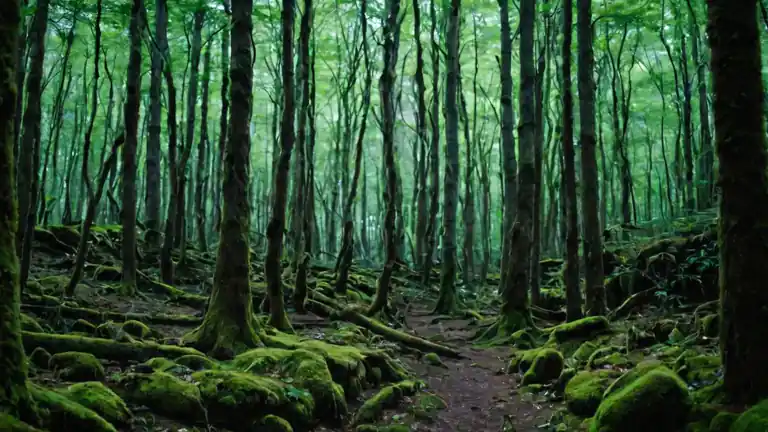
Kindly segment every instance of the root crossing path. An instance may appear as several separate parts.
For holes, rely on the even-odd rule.
[[[551,404],[526,400],[518,393],[516,379],[503,371],[510,353],[508,348],[479,349],[472,346],[470,339],[473,333],[467,320],[446,320],[436,321],[437,316],[431,315],[427,310],[416,311],[408,317],[408,324],[418,335],[427,338],[442,335],[442,341],[460,348],[465,358],[458,360],[442,358],[445,367],[428,365],[415,361],[410,365],[428,385],[428,390],[438,395],[446,402],[447,406],[431,424],[419,424],[415,430],[441,432],[483,432],[487,431],[524,432],[540,431],[542,426],[548,422],[553,409]]]

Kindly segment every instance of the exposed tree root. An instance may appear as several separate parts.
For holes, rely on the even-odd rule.
[[[480,344],[492,346],[510,344],[513,340],[513,334],[519,330],[532,329],[536,329],[529,311],[514,311],[506,314],[502,313],[492,325],[479,335],[476,341]]]
[[[384,410],[390,408],[396,408],[405,397],[413,396],[420,389],[422,384],[416,381],[403,381],[383,388],[375,395],[366,401],[356,414],[353,420],[353,425],[376,422],[380,417]]]
[[[637,308],[647,305],[653,299],[658,288],[654,287],[636,293],[627,298],[620,306],[611,312],[608,316],[609,320],[613,320],[627,317]]]
[[[21,308],[25,311],[33,312],[37,314],[60,314],[62,317],[70,319],[85,319],[92,323],[96,324],[105,322],[109,320],[119,322],[134,320],[149,324],[169,325],[180,326],[198,326],[202,321],[200,318],[188,315],[179,315],[159,314],[153,315],[134,313],[120,313],[108,311],[99,311],[94,309],[84,308],[78,308],[62,305],[34,304],[23,304]]]
[[[104,339],[87,337],[26,332],[22,332],[23,342],[25,349],[31,352],[35,348],[40,347],[52,354],[71,351],[90,353],[99,358],[124,362],[131,361],[142,362],[154,357],[176,358],[186,355],[202,355],[202,353],[194,349],[170,345],[166,345],[150,342],[135,342],[127,343]]]

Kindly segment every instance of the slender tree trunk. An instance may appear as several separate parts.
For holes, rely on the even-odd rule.
[[[691,95],[691,89],[692,83],[689,75],[688,66],[686,39],[685,35],[681,35],[681,53],[680,58],[681,72],[683,84],[683,146],[685,165],[685,208],[686,214],[692,213],[695,209],[695,202],[693,162],[693,143]]]
[[[206,185],[208,181],[206,156],[208,153],[208,106],[211,56],[211,48],[212,42],[209,38],[204,57],[203,66],[202,93],[200,129],[200,141],[198,147],[196,174],[195,209],[196,216],[197,238],[200,251],[205,252],[208,248],[206,229],[207,224],[206,217],[206,205],[207,198],[205,193]]]
[[[764,288],[764,282],[768,275],[767,257],[764,244],[768,219],[768,185],[765,173],[768,168],[763,116],[763,92],[761,76],[760,36],[757,25],[755,0],[711,0],[709,4],[709,35],[713,81],[716,146],[719,159],[718,182],[722,192],[719,221],[721,304],[720,346],[724,370],[724,388],[731,402],[741,404],[752,404],[768,396],[768,372],[759,366],[768,362],[768,333],[755,330],[755,323],[764,322],[768,317],[765,305],[768,301],[768,292]]]
[[[541,246],[541,212],[543,195],[542,190],[542,156],[544,141],[544,131],[545,127],[544,116],[544,88],[547,75],[546,67],[547,61],[547,47],[549,43],[549,17],[541,17],[544,21],[543,38],[539,43],[539,51],[537,63],[535,95],[535,114],[536,120],[535,143],[535,184],[532,243],[531,254],[531,304],[538,305],[540,298],[540,268]],[[548,7],[548,0],[541,4],[544,8]]]
[[[219,123],[218,162],[216,166],[216,172],[220,174],[223,169],[224,152],[227,144],[228,130],[229,92],[229,83],[230,83],[229,70],[230,33],[226,32],[222,32],[221,55],[221,67],[222,77],[220,98],[221,102],[221,114]],[[220,231],[221,213],[221,199],[222,195],[221,182],[221,175],[217,174],[216,188],[214,188],[214,231]]]
[[[167,11],[166,0],[155,0],[155,32],[154,36],[155,44],[152,44],[150,93],[149,128],[149,136],[147,144],[146,163],[146,190],[145,194],[146,208],[146,228],[156,232],[160,231],[161,211],[161,127],[162,109],[161,105],[163,72],[165,59],[164,58],[167,53]],[[157,245],[161,237],[154,233],[146,237],[150,244]]]
[[[422,268],[422,284],[427,285],[430,281],[437,238],[437,215],[439,211],[439,165],[440,137],[439,109],[440,105],[439,96],[439,78],[440,58],[438,42],[438,26],[435,0],[430,0],[431,42],[432,79],[431,134],[430,163],[430,192],[429,217],[425,234],[426,238],[424,242],[426,246]]]
[[[383,53],[384,65],[379,81],[383,143],[383,151],[386,181],[383,197],[385,206],[384,227],[384,242],[386,254],[383,270],[378,279],[375,298],[366,315],[373,315],[383,310],[387,305],[391,279],[397,257],[396,224],[396,205],[397,185],[394,142],[395,117],[394,88],[398,55],[398,45],[400,0],[387,0],[387,14],[383,29]]]
[[[31,258],[31,250],[35,227],[39,182],[38,176],[40,155],[42,88],[44,72],[45,44],[49,5],[49,0],[39,0],[36,7],[32,25],[30,31],[30,68],[26,83],[27,101],[23,117],[23,133],[20,143],[17,177],[19,209],[19,229],[16,235],[17,245],[17,251],[20,255],[20,286],[24,288],[28,276]],[[9,50],[7,55],[12,55],[13,50]]]
[[[290,330],[291,326],[286,314],[284,305],[281,266],[281,261],[283,246],[283,234],[286,225],[285,220],[291,154],[293,149],[294,139],[294,86],[293,53],[294,0],[282,0],[282,66],[283,108],[280,138],[282,146],[276,170],[274,184],[274,197],[270,223],[267,229],[267,236],[268,242],[267,255],[264,263],[270,313],[270,325],[280,330]]]
[[[224,162],[223,188],[224,204],[222,214],[220,237],[213,288],[205,317],[201,326],[184,337],[183,342],[219,358],[226,358],[259,344],[259,322],[253,313],[250,285],[250,258],[249,241],[250,207],[248,201],[248,177],[250,161],[250,116],[253,90],[252,49],[251,37],[253,0],[233,0],[231,18],[232,64],[230,68],[232,112]]]
[[[416,70],[414,76],[416,87],[417,111],[416,115],[418,159],[417,169],[416,198],[416,226],[415,230],[416,242],[416,250],[414,260],[415,267],[420,267],[425,263],[426,240],[426,233],[428,221],[427,208],[427,171],[426,162],[428,137],[427,139],[426,108],[425,95],[426,89],[424,77],[424,56],[421,38],[421,13],[419,0],[413,0],[414,34],[414,39],[416,46]]]

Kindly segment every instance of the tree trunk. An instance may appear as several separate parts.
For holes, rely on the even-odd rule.
[[[596,152],[595,125],[595,89],[593,76],[594,68],[593,38],[591,4],[591,0],[577,0],[578,75],[581,160],[583,237],[583,250],[585,266],[585,291],[587,315],[604,315],[606,306],[605,299],[602,247],[602,232],[599,214],[600,206]],[[603,170],[604,179],[609,174]]]
[[[691,87],[692,85],[688,68],[687,48],[685,35],[681,35],[681,51],[680,60],[683,89],[683,146],[685,165],[685,208],[686,214],[691,214],[695,209],[695,202],[693,162],[693,143],[691,95]]]
[[[440,105],[439,94],[439,78],[440,56],[438,42],[438,26],[435,0],[430,1],[431,40],[432,48],[431,52],[432,70],[432,79],[431,134],[430,163],[430,193],[429,216],[425,234],[425,241],[426,249],[422,266],[422,284],[427,285],[430,280],[433,262],[433,257],[436,246],[437,230],[437,215],[439,211],[439,165],[440,137],[439,110]]]
[[[198,147],[195,188],[195,207],[197,234],[198,245],[201,252],[205,252],[208,248],[206,229],[207,224],[206,217],[206,203],[207,199],[206,190],[206,186],[209,180],[207,168],[206,156],[208,153],[208,107],[212,40],[209,38],[203,62],[202,97],[201,108],[200,141]]]
[[[17,189],[19,205],[19,229],[16,234],[17,244],[17,250],[20,254],[21,264],[19,277],[21,287],[25,286],[29,271],[36,216],[39,182],[38,170],[39,170],[41,130],[42,83],[44,75],[45,44],[49,5],[49,0],[40,0],[36,5],[34,17],[30,32],[30,68],[26,83],[27,95],[26,107],[23,117],[23,134],[20,141],[19,158],[19,164],[17,172]],[[11,55],[14,50],[9,50],[7,55]]]
[[[535,91],[535,116],[536,120],[535,143],[535,171],[533,225],[531,256],[531,302],[535,305],[539,305],[540,295],[540,282],[541,232],[541,213],[543,196],[542,189],[542,155],[544,143],[544,131],[545,127],[544,116],[544,87],[547,74],[546,68],[547,62],[547,48],[550,38],[549,31],[550,25],[548,16],[543,16],[543,40],[539,42],[539,51],[537,63]],[[542,3],[542,8],[548,8],[548,0]]]
[[[445,120],[445,160],[441,252],[441,272],[440,293],[434,313],[447,314],[454,313],[457,307],[456,290],[457,257],[456,234],[456,217],[458,202],[459,160],[459,124],[457,101],[458,97],[459,65],[459,15],[461,11],[461,0],[451,0],[451,9],[448,17],[446,47],[446,79],[444,116]]]
[[[0,248],[3,252],[3,259],[0,263],[0,344],[3,348],[0,372],[0,411],[36,426],[39,422],[34,403],[27,389],[27,373],[28,365],[21,339],[20,308],[19,263],[16,255],[15,238],[18,217],[15,186],[13,172],[14,121],[19,114],[16,109],[17,98],[15,81],[17,64],[16,53],[21,22],[21,11],[19,0],[8,0],[0,3],[0,73],[0,142],[2,146],[0,153]]]
[[[768,223],[768,186],[765,174],[767,168],[763,116],[763,92],[761,76],[760,36],[757,25],[755,0],[711,0],[709,4],[709,34],[713,80],[716,147],[719,159],[718,181],[722,192],[719,221],[721,304],[720,346],[724,370],[724,388],[731,402],[739,404],[752,404],[768,396],[768,371],[760,367],[768,361],[768,333],[755,330],[756,323],[768,321],[768,312],[765,308],[768,298],[764,285],[768,272],[766,249],[764,245]]]
[[[383,29],[383,68],[379,81],[383,143],[383,151],[386,182],[383,196],[385,205],[384,230],[385,261],[383,270],[377,281],[376,297],[366,313],[370,317],[387,307],[391,278],[397,258],[396,219],[397,180],[395,162],[394,136],[395,122],[394,89],[398,56],[398,36],[400,28],[399,14],[400,8],[400,0],[387,0],[387,14]]]
[[[143,26],[142,14],[144,7],[143,0],[133,0],[130,25],[130,35],[131,43],[127,75],[127,96],[124,108],[125,140],[122,156],[122,231],[122,294],[131,295],[135,294],[136,286],[137,259],[136,254],[136,179],[136,157],[141,85],[141,38]]]
[[[216,357],[229,357],[248,348],[258,345],[259,322],[253,313],[250,285],[250,261],[249,240],[250,210],[248,199],[248,176],[250,161],[250,118],[253,84],[252,55],[252,0],[234,0],[232,6],[231,24],[232,64],[230,69],[232,113],[228,130],[230,134],[223,162],[223,193],[224,199],[218,253],[214,278],[214,284],[205,318],[201,326],[184,337],[183,342]]]
[[[155,231],[160,231],[161,211],[161,125],[162,109],[161,105],[163,72],[165,59],[167,52],[167,11],[166,0],[155,0],[155,44],[152,44],[151,64],[149,137],[147,142],[146,165],[146,228]],[[161,237],[154,233],[147,238],[150,244],[157,245]]]
[[[562,128],[562,142],[564,162],[563,182],[566,195],[562,198],[565,202],[566,238],[566,259],[564,277],[566,288],[566,309],[568,322],[582,318],[578,247],[578,224],[575,164],[575,152],[573,140],[573,101],[571,71],[571,53],[573,18],[573,6],[571,0],[564,0],[563,7],[563,18],[562,71],[562,101],[563,105]]]
[[[281,266],[281,262],[283,246],[283,234],[286,225],[285,221],[288,183],[291,156],[294,140],[294,86],[293,51],[294,0],[282,0],[282,67],[283,107],[280,138],[281,142],[281,150],[276,170],[273,189],[274,196],[270,222],[267,229],[268,248],[264,264],[268,295],[267,297],[270,311],[270,325],[280,330],[290,330],[291,326],[286,314],[284,305]]]
[[[416,87],[417,111],[416,116],[418,163],[416,167],[416,221],[415,227],[416,247],[414,265],[417,269],[424,264],[425,258],[424,253],[426,249],[426,232],[428,220],[427,209],[427,170],[426,166],[427,144],[426,106],[425,97],[426,88],[424,77],[424,56],[421,38],[421,13],[419,0],[413,0],[414,38],[416,46],[416,70],[414,76]]]
[[[221,103],[221,114],[219,124],[218,156],[216,168],[217,178],[216,185],[214,189],[214,228],[217,233],[220,229],[221,215],[221,198],[222,196],[221,183],[222,178],[220,173],[223,169],[224,154],[227,142],[228,130],[229,92],[229,85],[230,81],[229,72],[229,64],[230,36],[229,32],[222,32],[221,65],[222,80],[220,97]]]

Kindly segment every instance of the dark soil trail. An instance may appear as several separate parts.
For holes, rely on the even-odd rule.
[[[427,384],[428,389],[443,398],[447,404],[447,408],[439,413],[434,423],[416,423],[416,431],[460,432],[505,431],[527,432],[541,430],[540,426],[547,423],[552,411],[552,404],[540,404],[524,400],[517,391],[517,384],[514,376],[506,374],[504,370],[509,354],[509,348],[478,349],[472,346],[470,339],[474,332],[468,320],[436,320],[436,316],[422,309],[410,315],[407,322],[417,335],[429,338],[441,335],[441,341],[460,348],[465,358],[460,360],[442,359],[446,368],[408,360],[409,364]]]

